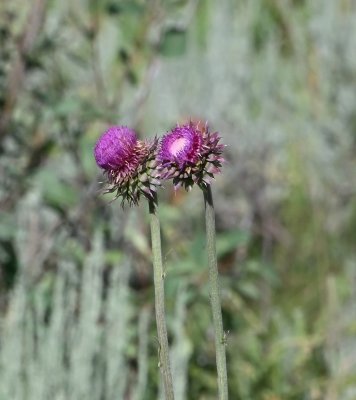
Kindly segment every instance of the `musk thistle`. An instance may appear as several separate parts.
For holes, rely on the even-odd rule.
[[[104,170],[107,177],[108,186],[104,193],[111,193],[116,192],[115,199],[122,196],[122,205],[124,206],[126,202],[130,205],[137,205],[141,195],[152,201],[155,197],[156,189],[160,184],[156,167],[157,163],[155,159],[158,140],[154,138],[151,142],[138,140],[135,131],[125,126],[112,126],[104,132],[98,140],[94,149],[94,154],[97,165]]]
[[[95,160],[99,167],[103,169],[107,177],[109,186],[105,192],[116,192],[115,198],[122,197],[122,206],[127,202],[131,205],[137,205],[142,194],[147,198],[149,206],[153,262],[156,320],[160,352],[160,360],[159,365],[161,369],[165,391],[165,399],[174,400],[173,383],[170,367],[168,339],[165,317],[164,290],[164,276],[161,247],[160,224],[157,212],[157,197],[156,190],[160,183],[158,177],[157,162],[156,158],[158,142],[157,138],[150,142],[138,140],[135,131],[125,126],[112,126],[100,137],[95,146],[94,151]]]
[[[224,161],[222,153],[225,146],[219,143],[220,139],[218,132],[211,133],[207,124],[203,125],[200,122],[196,123],[191,121],[183,126],[178,125],[163,137],[160,143],[157,159],[158,163],[159,174],[162,179],[172,179],[175,188],[181,186],[188,190],[195,184],[204,189],[210,184],[215,174],[221,173],[220,169]]]
[[[215,335],[215,344],[219,400],[228,400],[228,387],[225,344],[226,340],[223,328],[218,270],[216,248],[215,216],[211,186],[211,182],[215,175],[221,172],[221,167],[224,160],[222,154],[225,146],[219,143],[221,138],[217,132],[210,133],[207,123],[203,126],[191,121],[183,126],[178,125],[171,131],[163,137],[160,143],[158,154],[158,167],[161,179],[172,179],[175,188],[182,186],[189,191],[195,183],[201,188],[204,196],[206,229],[206,243],[208,264],[209,268],[210,298]]]

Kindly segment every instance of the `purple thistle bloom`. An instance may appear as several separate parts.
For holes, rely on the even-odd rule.
[[[159,171],[161,179],[172,179],[175,187],[182,186],[189,190],[195,183],[203,188],[210,184],[215,174],[220,173],[220,169],[224,161],[222,153],[225,146],[219,143],[221,138],[217,132],[211,134],[207,124],[201,127],[199,123],[191,122],[181,126],[178,125],[171,131],[162,138],[158,154]]]
[[[158,157],[162,163],[175,163],[182,169],[187,163],[196,163],[199,159],[203,138],[201,132],[197,130],[191,122],[189,125],[177,126],[169,133],[163,137]]]
[[[130,205],[137,204],[141,194],[150,199],[154,199],[156,190],[156,186],[160,186],[160,182],[157,178],[156,163],[155,158],[158,141],[155,139],[151,142],[147,142],[139,141],[134,130],[124,126],[112,126],[100,136],[96,144],[94,150],[94,155],[97,165],[102,168],[107,176],[109,186],[105,192],[116,192],[115,198],[122,196],[122,206],[127,200]]]
[[[98,166],[107,171],[113,169],[120,169],[125,168],[125,161],[129,164],[132,153],[137,143],[137,137],[135,131],[125,126],[112,126],[103,134],[97,142],[94,149],[94,155]]]

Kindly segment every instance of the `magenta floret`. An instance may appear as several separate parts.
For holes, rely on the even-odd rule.
[[[125,166],[125,163],[129,162],[137,142],[137,137],[135,131],[125,126],[113,126],[104,132],[95,145],[94,154],[98,166],[107,171],[113,169],[119,169]]]
[[[159,154],[159,160],[164,164],[176,163],[181,168],[188,163],[195,163],[199,159],[202,143],[202,136],[200,131],[193,125],[185,125],[181,126],[177,126],[169,133],[163,137]]]

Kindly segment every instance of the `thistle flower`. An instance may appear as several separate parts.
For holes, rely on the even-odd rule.
[[[109,185],[105,193],[117,192],[115,198],[122,197],[122,206],[127,201],[130,205],[134,205],[138,204],[141,194],[151,200],[155,198],[156,187],[160,185],[160,181],[157,177],[156,167],[157,163],[155,159],[158,140],[154,139],[152,142],[138,141],[135,131],[125,126],[112,126],[100,136],[96,144],[94,150],[94,155],[97,165],[104,170]]]
[[[207,124],[201,127],[199,122],[197,123],[190,121],[189,123],[181,126],[178,125],[171,131],[164,136],[161,141],[157,157],[159,174],[162,179],[173,179],[173,183],[175,187],[181,186],[188,190],[195,184],[205,189],[211,182],[215,174],[221,173],[220,169],[224,160],[222,153],[225,146],[219,143],[221,138],[217,132],[211,133]]]
[[[141,194],[148,199],[150,218],[154,279],[156,319],[160,353],[160,363],[165,391],[165,399],[174,400],[173,383],[170,367],[168,339],[165,315],[164,292],[164,277],[161,246],[160,225],[157,213],[157,203],[156,189],[160,184],[157,167],[157,153],[158,139],[148,142],[138,141],[135,131],[125,126],[112,126],[99,138],[94,149],[94,155],[97,165],[105,171],[109,185],[106,192],[116,192],[116,198],[122,195],[122,206],[127,201],[129,205],[138,204]]]

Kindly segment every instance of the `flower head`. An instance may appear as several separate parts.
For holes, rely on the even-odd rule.
[[[161,141],[158,153],[159,172],[162,179],[172,179],[175,187],[182,186],[189,190],[195,183],[203,188],[210,184],[215,174],[220,173],[220,169],[224,161],[222,153],[225,146],[219,143],[221,138],[217,132],[213,133],[210,132],[207,123],[203,126],[198,123],[190,121],[189,123],[181,126],[178,125],[171,131],[164,136]]]
[[[150,199],[154,199],[156,188],[160,183],[157,177],[155,156],[158,142],[156,138],[151,142],[138,141],[135,131],[125,126],[112,126],[100,136],[96,144],[94,150],[94,155],[97,165],[104,170],[108,180],[109,186],[105,192],[116,192],[115,198],[122,196],[122,205],[126,201],[131,205],[138,204],[141,194]]]

